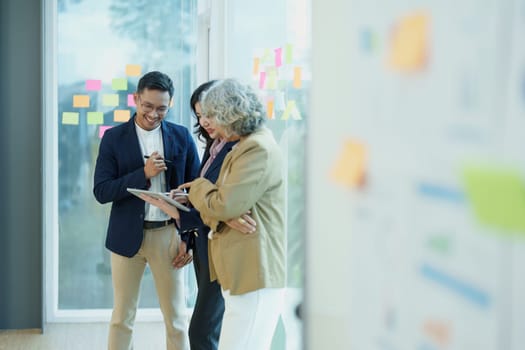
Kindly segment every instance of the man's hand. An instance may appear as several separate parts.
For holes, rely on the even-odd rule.
[[[186,252],[186,244],[182,239],[179,245],[179,250],[177,256],[173,259],[172,264],[174,267],[179,269],[183,267],[191,262],[193,258],[193,254],[192,249],[188,250],[188,252]]]
[[[144,167],[144,171],[146,179],[151,179],[151,178],[156,176],[161,172],[167,170],[167,167],[164,161],[164,160],[157,151],[154,151],[149,157],[146,162]]]

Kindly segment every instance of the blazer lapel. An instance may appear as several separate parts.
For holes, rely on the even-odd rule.
[[[134,152],[130,152],[133,156],[133,162],[139,164],[145,163],[144,162],[142,151],[139,142],[136,130],[135,119],[136,115],[132,115],[134,116],[128,121],[127,134],[127,140],[123,142],[128,145],[130,150],[135,150]]]
[[[206,172],[205,176],[206,178],[209,173],[215,171],[222,166],[223,161],[226,156],[237,142],[238,141],[233,141],[225,144],[224,146],[218,154]]]

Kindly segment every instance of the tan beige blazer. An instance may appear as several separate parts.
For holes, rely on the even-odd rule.
[[[284,287],[286,266],[285,243],[286,239],[284,218],[285,198],[282,154],[270,130],[265,127],[238,142],[225,158],[216,185],[203,178],[196,179],[190,189],[189,199],[199,211],[204,222],[215,231],[219,222],[238,217],[249,210],[257,225],[256,233],[244,234],[227,226],[213,235],[213,239],[209,242],[210,272],[212,280],[218,279],[223,289],[228,290],[233,296],[264,288]]]

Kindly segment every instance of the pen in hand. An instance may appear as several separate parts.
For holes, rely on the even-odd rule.
[[[170,163],[171,165],[172,161],[171,160],[163,159],[162,160],[166,163]],[[145,160],[146,159],[148,159],[151,157],[147,155],[144,155]]]

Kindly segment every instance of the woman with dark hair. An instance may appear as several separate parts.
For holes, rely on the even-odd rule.
[[[224,301],[217,281],[210,281],[210,276],[208,256],[208,241],[207,236],[210,228],[204,224],[197,209],[191,207],[190,212],[179,211],[172,216],[178,219],[179,231],[188,248],[193,250],[193,259],[198,291],[195,305],[189,328],[189,336],[191,350],[213,350],[217,349],[224,310]],[[206,144],[199,174],[210,181],[215,182],[219,174],[223,160],[238,141],[228,141],[219,137],[216,131],[202,115],[200,104],[200,96],[217,81],[209,81],[196,88],[190,99],[190,105],[197,120],[194,126],[197,137]],[[247,215],[241,215],[240,217],[247,222],[241,226],[238,219],[231,220],[230,224],[234,227],[247,233],[255,230],[255,222]],[[175,260],[174,265],[181,268],[189,261]]]
[[[190,188],[189,199],[193,206],[198,209],[203,220],[212,230],[209,235],[211,277],[219,282],[225,302],[225,308],[219,345],[219,350],[269,350],[283,302],[285,282],[285,226],[284,222],[285,198],[282,154],[270,130],[264,126],[266,118],[265,110],[252,88],[233,79],[226,79],[215,83],[200,98],[201,120],[205,119],[208,124],[207,131],[212,130],[218,138],[230,141],[239,140],[224,161],[218,178],[214,182],[202,177],[179,187]],[[253,232],[247,233],[233,227],[228,223],[248,211],[257,224]],[[237,220],[241,225],[247,220],[242,216]]]

